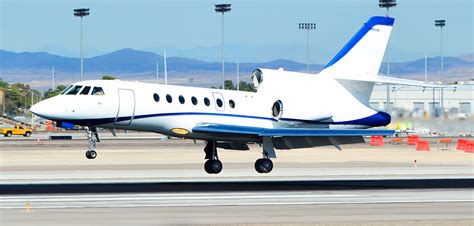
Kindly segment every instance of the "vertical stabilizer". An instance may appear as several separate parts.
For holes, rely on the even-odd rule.
[[[376,16],[369,19],[362,27],[329,63],[325,67],[321,73],[322,74],[331,76],[332,75],[348,78],[362,76],[377,76],[385,52],[395,18]]]

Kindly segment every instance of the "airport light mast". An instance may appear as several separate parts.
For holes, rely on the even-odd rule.
[[[89,9],[90,8],[77,8],[79,9],[74,9],[74,11],[73,15],[81,18],[80,23],[80,64],[80,81],[84,80],[83,79],[83,18],[84,16],[88,16],[90,14]]]
[[[315,30],[316,28],[316,23],[299,23],[299,29],[302,30],[306,30],[306,71],[309,72],[309,31],[311,30]]]
[[[220,13],[222,13],[222,24],[221,45],[221,49],[222,67],[222,89],[226,88],[225,87],[225,81],[224,70],[225,72],[224,63],[224,13],[227,12],[231,11],[231,4],[216,4],[215,7],[215,12]]]
[[[435,20],[435,25],[436,27],[440,27],[440,54],[441,60],[440,58],[441,64],[440,62],[441,72],[441,85],[444,85],[444,66],[443,47],[443,28],[445,25],[445,21],[444,19],[442,20]],[[444,91],[442,86],[441,88],[441,107],[443,110],[444,112]],[[434,103],[433,104],[434,106]]]
[[[396,0],[379,0],[379,7],[382,8],[386,8],[386,17],[390,16],[389,15],[389,10],[391,7],[395,7],[397,5]],[[386,110],[389,114],[391,110],[390,101],[390,84],[387,84],[387,89],[386,87],[387,93],[387,101]],[[387,59],[386,57],[387,69],[387,76],[390,76],[390,62],[389,58],[388,45],[386,49],[386,53]],[[387,46],[389,43],[388,41]]]

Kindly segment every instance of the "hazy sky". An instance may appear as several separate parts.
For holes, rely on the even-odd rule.
[[[232,11],[225,15],[225,26],[226,58],[233,61],[238,60],[242,62],[271,60],[282,58],[305,61],[305,35],[303,31],[298,30],[298,22],[315,22],[318,28],[310,33],[311,63],[327,63],[352,36],[368,18],[374,15],[384,15],[385,10],[378,7],[378,0],[253,0],[216,1],[196,0],[6,0],[0,0],[1,14],[1,49],[13,51],[47,51],[62,55],[77,56],[79,45],[79,19],[72,16],[72,9],[82,7],[91,8],[91,15],[84,18],[84,39],[87,57],[124,48],[153,51],[159,53],[165,48],[171,56],[185,56],[218,61],[220,57],[220,49],[221,16],[214,12],[214,3],[232,3]],[[446,55],[457,56],[473,52],[474,8],[474,0],[399,0],[396,8],[391,9],[390,15],[396,18],[390,46],[390,57],[392,61],[401,61],[422,58],[426,51],[429,56],[439,55],[440,29],[434,26],[434,19],[447,19],[444,31]]]

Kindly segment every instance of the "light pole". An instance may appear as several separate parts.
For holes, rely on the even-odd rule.
[[[389,10],[391,7],[395,7],[397,5],[396,0],[379,0],[379,7],[382,8],[386,8],[386,17],[390,16],[389,15]],[[386,88],[387,92],[387,103],[386,110],[389,114],[391,110],[390,101],[390,86],[388,83]],[[387,76],[390,76],[390,63],[389,56],[388,47],[387,45],[386,53],[387,59],[386,57],[387,63]]]
[[[306,71],[309,72],[309,30],[315,30],[316,28],[316,23],[299,23],[299,29],[302,30],[306,30]]]
[[[443,76],[444,70],[444,66],[443,47],[443,28],[445,25],[445,20],[435,20],[435,25],[436,27],[440,27],[440,45],[441,63],[441,85],[445,84],[444,83],[444,74]],[[443,110],[444,113],[444,91],[442,86],[441,89],[441,107]]]
[[[216,4],[215,7],[215,12],[220,13],[222,13],[222,26],[221,43],[222,41],[221,48],[222,67],[222,89],[224,89],[225,82],[224,73],[224,13],[227,12],[231,11],[231,4]]]
[[[55,89],[55,69],[53,65],[52,67],[52,90],[54,93]]]
[[[80,23],[80,64],[80,81],[84,80],[83,79],[83,18],[84,16],[88,16],[90,14],[89,12],[89,8],[80,8],[78,9],[74,9],[74,11],[73,15],[81,18]]]

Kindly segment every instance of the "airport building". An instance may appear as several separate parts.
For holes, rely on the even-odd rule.
[[[390,105],[391,113],[398,113],[399,116],[402,112],[410,114],[410,116],[424,115],[425,116],[440,116],[442,112],[441,105],[441,88],[428,88],[397,85],[390,85]],[[444,97],[444,103],[445,113],[453,115],[458,114],[464,114],[468,116],[474,116],[474,106],[473,102],[474,98],[474,82],[468,82],[463,84],[451,85],[443,89]],[[382,110],[386,110],[387,100],[387,85],[375,85],[370,101],[370,106],[375,109]]]

